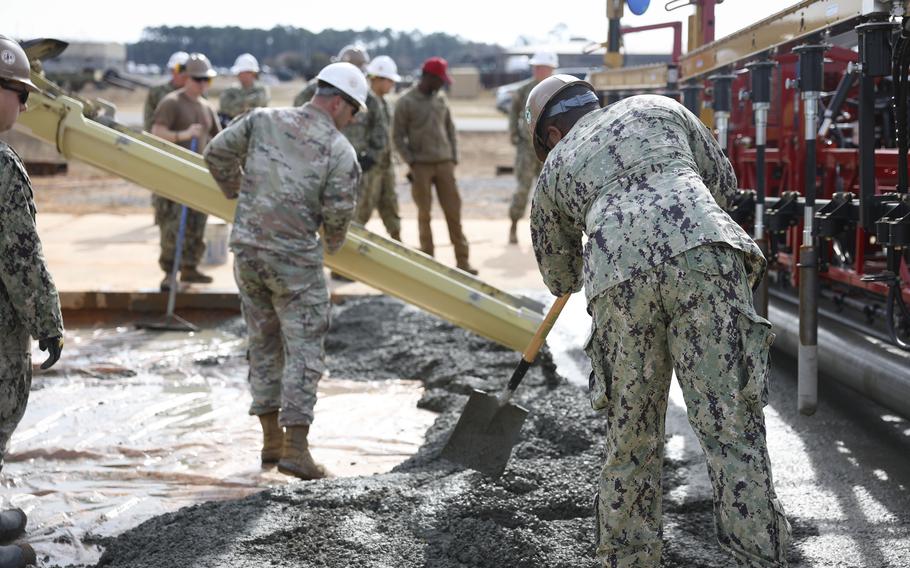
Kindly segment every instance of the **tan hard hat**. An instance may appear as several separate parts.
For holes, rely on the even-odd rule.
[[[594,88],[590,83],[568,74],[557,74],[546,78],[533,88],[528,96],[525,109],[525,116],[530,136],[533,141],[535,152],[539,160],[545,161],[548,151],[536,134],[537,126],[546,107],[553,98],[568,87],[579,84],[587,87],[593,92]]]
[[[351,44],[343,47],[332,61],[339,62],[347,62],[353,64],[359,68],[363,68],[370,61],[370,57],[366,50],[359,46]]]
[[[204,54],[198,53],[191,53],[185,64],[184,68],[188,76],[194,78],[207,77],[211,78],[217,76],[217,72],[213,68],[209,60]]]
[[[27,55],[18,42],[4,35],[0,35],[0,79],[12,82],[20,83],[32,92],[40,92],[40,89],[31,82],[30,75],[31,68]]]

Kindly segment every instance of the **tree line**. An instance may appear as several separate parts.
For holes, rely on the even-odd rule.
[[[327,29],[317,33],[290,26],[277,26],[269,30],[232,27],[205,27],[160,26],[145,28],[139,41],[127,46],[127,58],[138,63],[163,65],[173,51],[203,52],[217,66],[231,66],[238,54],[249,52],[256,56],[260,61],[286,73],[312,77],[344,46],[356,42],[364,45],[372,57],[382,54],[391,56],[397,63],[401,72],[407,73],[418,68],[423,60],[432,56],[443,56],[452,64],[489,62],[503,49],[496,45],[469,41],[446,33],[424,34],[416,30],[408,32],[368,29],[359,31]]]

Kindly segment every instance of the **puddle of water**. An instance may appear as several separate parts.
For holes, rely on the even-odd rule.
[[[69,331],[64,356],[52,373],[36,374],[26,415],[14,435],[0,482],[4,486],[0,505],[22,507],[29,516],[28,542],[53,565],[96,563],[101,551],[96,546],[84,543],[86,535],[113,536],[154,516],[199,502],[242,497],[272,486],[297,482],[272,470],[260,469],[261,432],[257,417],[250,417],[243,340],[223,331],[157,334],[125,328]],[[311,436],[314,455],[337,476],[368,475],[387,471],[416,451],[436,414],[415,408],[423,389],[418,381],[355,381],[326,378],[322,381]],[[41,352],[34,352],[35,361],[43,361]]]

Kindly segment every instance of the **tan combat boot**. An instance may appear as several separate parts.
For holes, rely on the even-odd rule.
[[[280,473],[297,477],[301,479],[308,480],[325,478],[328,474],[324,466],[315,462],[309,451],[308,442],[309,425],[302,426],[290,426],[286,428],[282,457],[278,464],[277,468]]]
[[[509,244],[518,244],[517,233],[517,221],[512,221],[509,232],[509,238],[508,240]]]
[[[263,446],[261,452],[261,460],[263,465],[272,465],[276,463],[281,459],[283,442],[283,433],[278,421],[278,411],[260,415],[259,418],[263,431]]]

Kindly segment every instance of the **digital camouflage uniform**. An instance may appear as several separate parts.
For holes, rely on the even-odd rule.
[[[211,138],[221,130],[220,123],[214,108],[203,96],[194,101],[184,94],[183,88],[164,96],[153,114],[152,123],[159,123],[170,130],[182,130],[197,122],[205,126],[205,134],[196,141],[196,152],[201,153]],[[160,243],[159,266],[166,273],[170,273],[173,268],[182,204],[163,197],[158,197],[155,203],[155,221],[160,230]],[[204,233],[208,215],[188,207],[180,269],[195,269],[202,259],[205,249]],[[192,140],[174,142],[187,149],[192,149]],[[192,109],[187,115],[187,108]]]
[[[323,273],[323,246],[331,254],[340,249],[354,211],[360,171],[353,148],[335,126],[330,116],[311,104],[300,107],[276,109],[255,109],[235,121],[212,141],[203,154],[210,171],[227,197],[238,199],[230,245],[235,254],[235,277],[241,296],[242,308],[248,331],[250,370],[249,378],[253,400],[250,414],[261,415],[280,410],[280,424],[285,427],[312,424],[318,382],[325,371],[324,339],[329,323],[329,300]],[[324,238],[319,236],[320,227],[324,228]]]
[[[686,401],[690,423],[701,441],[714,490],[715,516],[719,541],[744,566],[785,566],[790,529],[773,488],[762,407],[766,404],[770,346],[774,337],[768,321],[755,314],[750,286],[759,282],[766,264],[757,246],[724,211],[736,189],[734,171],[708,130],[685,107],[666,97],[636,95],[584,116],[549,154],[533,196],[531,216],[532,241],[544,281],[555,296],[580,289],[583,279],[594,328],[586,350],[592,361],[591,398],[594,408],[605,410],[609,428],[597,507],[599,533],[597,555],[606,567],[658,566],[661,553],[661,470],[664,453],[664,424],[671,373],[675,370]],[[588,238],[582,253],[582,234]]]
[[[36,339],[62,336],[64,331],[58,295],[52,278],[47,269],[35,223],[36,210],[29,178],[17,154],[6,143],[0,142],[0,468],[10,439],[26,408],[31,383],[32,373],[30,336]]]
[[[366,113],[361,112],[356,115],[353,122],[340,130],[351,143],[360,160],[366,158],[370,163],[370,167],[364,172],[358,189],[357,206],[354,217],[359,224],[365,224],[369,219],[373,210],[379,207],[380,216],[388,232],[392,235],[400,235],[400,218],[398,214],[397,197],[394,192],[394,174],[391,163],[390,123],[387,102],[368,90]],[[299,106],[311,100],[317,90],[317,81],[313,80],[294,98],[294,105]],[[381,193],[391,179],[391,200],[388,193]]]
[[[268,107],[270,100],[270,91],[267,85],[256,82],[249,88],[245,88],[241,86],[233,86],[226,89],[220,94],[219,101],[219,114],[226,116],[228,121],[251,109],[261,107]]]
[[[537,157],[524,118],[524,112],[529,93],[540,82],[532,80],[522,86],[514,93],[509,116],[509,125],[511,141],[516,148],[516,155],[514,167],[518,185],[513,195],[509,211],[509,217],[515,223],[524,216],[527,206],[530,190],[540,173],[543,165]]]

